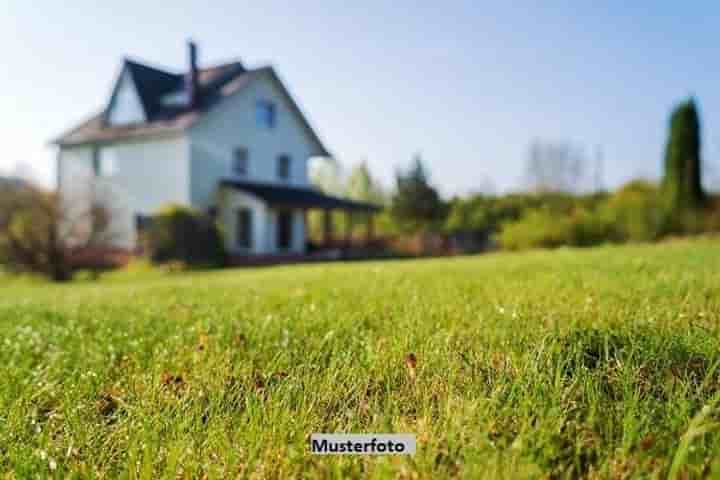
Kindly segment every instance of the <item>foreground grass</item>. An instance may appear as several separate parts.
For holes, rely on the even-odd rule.
[[[576,477],[611,478],[720,476],[720,413],[717,402],[720,397],[720,243],[704,240],[669,244],[431,260],[302,266],[168,275],[113,275],[101,282],[59,286],[24,284],[5,286],[0,292],[0,470],[13,478],[56,476],[151,478],[222,478],[355,477],[384,478]],[[310,457],[306,440],[310,432],[409,432],[418,435],[418,453],[413,457]],[[417,364],[405,360],[412,352]]]

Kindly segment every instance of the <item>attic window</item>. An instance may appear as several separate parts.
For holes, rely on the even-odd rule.
[[[256,104],[256,118],[258,126],[264,127],[269,129],[274,128],[276,121],[276,111],[275,104],[269,101],[265,100],[259,100]]]
[[[189,99],[189,93],[185,90],[178,91],[174,91],[166,94],[161,97],[160,102],[163,105],[171,107],[178,107],[187,106]]]

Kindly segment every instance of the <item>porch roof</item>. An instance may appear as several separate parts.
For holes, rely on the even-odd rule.
[[[325,194],[313,188],[240,181],[232,179],[221,179],[220,185],[248,193],[261,199],[271,206],[289,208],[316,209],[336,209],[350,211],[377,212],[382,208],[373,204],[355,201]]]

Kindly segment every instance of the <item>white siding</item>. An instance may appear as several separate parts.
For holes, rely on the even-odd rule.
[[[132,77],[129,71],[125,69],[120,78],[112,105],[111,104],[108,114],[108,120],[111,125],[120,125],[137,123],[141,123],[145,121],[145,114]]]
[[[79,147],[65,148],[61,150],[58,159],[58,188],[61,193],[65,194],[69,194],[74,191],[77,192],[80,187],[85,186],[93,179],[93,146],[80,146]]]
[[[113,221],[113,244],[130,249],[136,245],[135,214],[152,214],[167,203],[190,204],[190,191],[188,143],[183,137],[133,143],[123,143],[101,146],[100,158],[113,158],[114,172],[112,176],[94,178],[92,165],[93,147],[78,147],[60,151],[60,191],[64,196],[73,198],[73,203],[77,203],[90,185],[112,205]]]
[[[104,155],[114,158],[115,175],[103,180],[111,184],[122,197],[128,208],[135,213],[150,214],[155,212],[161,207],[169,203],[190,205],[190,177],[187,140],[181,137],[133,143],[120,143],[101,147]]]
[[[219,180],[224,177],[233,177],[232,166],[233,150],[238,147],[248,148],[248,173],[243,179],[256,182],[289,184],[301,186],[309,186],[307,163],[314,150],[306,131],[271,78],[267,74],[256,79],[239,93],[225,100],[190,129],[191,168],[192,174],[191,199],[194,206],[205,209],[210,205]],[[256,118],[256,104],[257,100],[270,100],[276,105],[276,122],[273,129],[258,125]],[[291,171],[289,180],[282,180],[277,177],[277,157],[287,153],[291,158]]]

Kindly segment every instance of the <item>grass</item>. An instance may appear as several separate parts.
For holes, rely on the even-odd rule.
[[[120,272],[97,281],[60,286],[11,281],[0,292],[0,471],[9,477],[240,478],[516,478],[520,477],[683,478],[720,475],[720,336],[720,243],[709,239],[662,244],[444,259],[280,267],[201,273]],[[408,432],[417,435],[418,453],[413,457],[315,457],[308,454],[307,439],[310,432]]]

